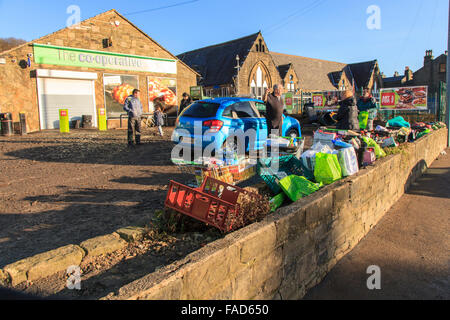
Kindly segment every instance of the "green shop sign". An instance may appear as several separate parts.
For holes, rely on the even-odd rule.
[[[177,64],[176,60],[127,55],[118,53],[112,53],[100,51],[96,51],[73,48],[52,46],[48,45],[34,44],[34,57],[35,63],[40,64],[68,66],[120,70],[169,74],[177,74]]]

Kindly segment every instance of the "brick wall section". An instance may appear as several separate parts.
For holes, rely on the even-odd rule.
[[[178,100],[181,101],[183,92],[190,92],[190,87],[197,84],[196,74],[184,64],[178,61],[177,65],[178,75],[156,74],[132,71],[113,70],[36,64],[32,58],[31,67],[23,69],[19,65],[20,61],[27,60],[27,54],[33,53],[33,47],[28,44],[0,54],[0,58],[6,58],[6,65],[0,65],[0,112],[12,112],[14,121],[18,121],[20,112],[26,112],[28,131],[40,131],[36,79],[33,75],[35,69],[45,69],[90,72],[98,73],[98,79],[95,84],[97,108],[104,108],[103,73],[138,75],[141,92],[141,99],[144,106],[144,111],[148,111],[147,76],[152,76],[177,78],[177,90]],[[151,40],[113,10],[112,10],[82,22],[80,29],[63,29],[32,42],[40,44],[50,44],[56,46],[69,47],[93,50],[151,57],[173,59],[177,59],[167,51]],[[103,39],[112,37],[113,46],[109,48],[103,48]],[[110,24],[115,21],[120,21],[120,27],[115,27]],[[14,64],[11,59],[17,59]]]
[[[377,223],[391,207],[405,192],[412,182],[420,176],[446,146],[447,130],[442,129],[408,145],[406,152],[377,161],[376,165],[353,176],[326,187],[314,194],[280,210],[262,222],[251,225],[207,246],[184,259],[121,288],[117,296],[109,296],[104,299],[190,299],[195,300],[218,299],[301,299],[309,289],[318,284],[343,256],[350,252]]]

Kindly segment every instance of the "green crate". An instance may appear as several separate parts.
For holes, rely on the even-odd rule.
[[[274,194],[278,194],[283,191],[279,185],[279,181],[287,176],[294,175],[302,176],[302,172],[301,161],[294,156],[284,156],[279,158],[270,158],[260,159],[258,162],[258,175],[262,178],[272,191]],[[279,162],[278,166],[279,168],[278,172],[275,172],[270,168],[274,162]]]

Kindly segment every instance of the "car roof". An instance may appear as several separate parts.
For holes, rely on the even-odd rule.
[[[249,102],[253,101],[254,102],[265,103],[261,100],[249,98],[239,97],[221,97],[219,98],[214,98],[197,101],[199,102],[216,103],[221,105],[224,104],[228,104],[242,102]]]

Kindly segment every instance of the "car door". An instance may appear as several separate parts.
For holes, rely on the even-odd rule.
[[[242,101],[244,102],[239,102],[232,105],[232,110],[237,116],[237,121],[238,127],[244,131],[246,139],[245,142],[246,151],[254,150],[263,148],[265,142],[267,138],[267,126],[264,118],[262,118],[254,105],[249,101]],[[250,141],[251,136],[255,141]],[[254,132],[248,131],[250,130]]]

